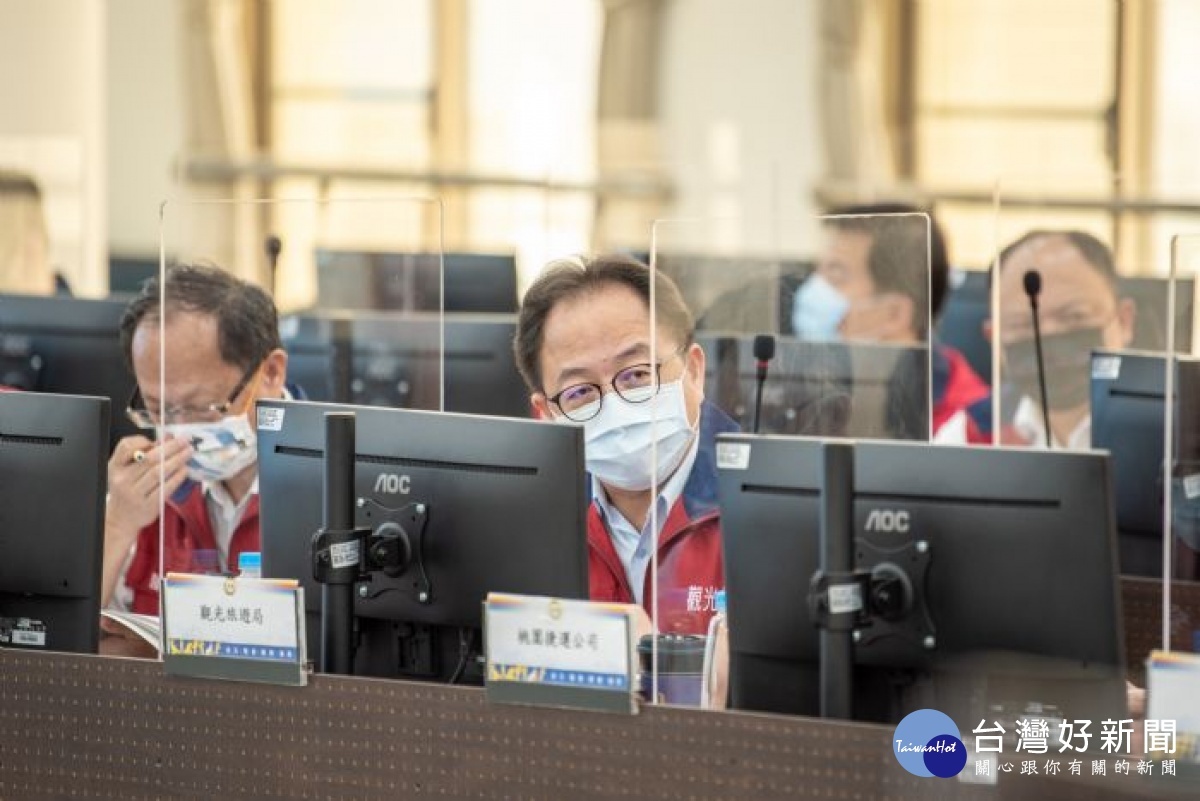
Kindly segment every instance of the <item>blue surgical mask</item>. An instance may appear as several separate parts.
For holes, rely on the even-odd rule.
[[[164,433],[190,442],[194,451],[187,464],[188,477],[196,481],[225,481],[237,475],[255,462],[257,457],[256,434],[245,415],[232,415],[213,423],[172,424],[161,427]]]
[[[849,308],[849,303],[845,296],[818,272],[813,272],[797,289],[794,297],[792,311],[792,331],[795,336],[804,340],[828,341],[840,339],[839,327]]]
[[[615,393],[605,394],[599,413],[584,424],[585,440],[585,461],[588,472],[605,486],[632,491],[646,490],[659,485],[671,476],[683,461],[695,433],[687,414],[682,381],[662,384],[656,397],[644,403],[630,403]],[[652,458],[657,441],[657,462]]]

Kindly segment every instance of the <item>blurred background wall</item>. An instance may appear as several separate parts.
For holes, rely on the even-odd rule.
[[[335,203],[316,213],[244,204],[208,214],[187,236],[207,241],[214,258],[242,274],[266,280],[265,237],[281,237],[280,299],[292,307],[312,302],[313,251],[321,246],[514,253],[524,285],[549,258],[576,251],[619,248],[645,254],[656,218],[711,217],[721,247],[748,254],[803,248],[816,229],[811,219],[833,204],[894,197],[932,204],[948,231],[957,265],[986,268],[1000,246],[1031,226],[1076,225],[1115,244],[1123,273],[1165,274],[1172,234],[1200,228],[1200,108],[1192,90],[1200,76],[1200,5],[1184,0],[823,0],[333,0],[0,0],[0,167],[27,172],[42,185],[53,264],[80,295],[103,295],[115,260],[156,260],[160,244],[159,206],[217,199],[437,198],[389,219],[346,213]]]

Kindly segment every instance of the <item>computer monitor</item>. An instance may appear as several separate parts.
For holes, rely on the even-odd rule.
[[[1121,572],[1129,575],[1162,576],[1162,565],[1165,463],[1164,445],[1165,357],[1159,354],[1104,350],[1093,352],[1091,366],[1091,447],[1109,451],[1112,458]],[[1170,474],[1190,475],[1200,463],[1196,424],[1188,414],[1175,413],[1176,462]],[[1184,400],[1180,409],[1200,410],[1200,360],[1189,357],[1176,358],[1176,395]],[[1198,578],[1193,575],[1181,575],[1177,578]]]
[[[12,295],[0,295],[0,383],[33,392],[101,396],[109,398],[113,410],[123,410],[132,392],[134,381],[119,344],[119,324],[126,307],[125,301]],[[122,414],[114,413],[111,420],[110,448],[122,437],[136,433],[136,429]]]
[[[1108,456],[1101,453],[941,446],[907,443],[859,442],[854,445],[853,530],[857,566],[881,578],[887,569],[903,573],[915,599],[913,612],[864,627],[855,650],[855,717],[893,721],[916,708],[937,708],[957,720],[997,720],[1037,709],[1042,717],[1121,717],[1124,709],[1124,654]],[[821,440],[740,434],[720,436],[717,449],[730,644],[732,704],[735,708],[810,715],[819,712],[818,635],[806,599],[810,578],[820,565]],[[896,583],[879,595],[897,597]]]
[[[103,525],[107,480],[109,401],[103,398],[14,392],[0,392],[0,646],[86,653],[97,652],[103,549]]]
[[[156,253],[151,255],[109,255],[109,293],[116,295],[135,295],[140,293],[145,282],[158,276],[160,268],[160,256]]]
[[[801,341],[779,337],[764,385],[760,430],[765,433],[817,436],[841,436],[928,441],[930,412],[928,400],[928,357],[926,349],[901,346]],[[756,362],[753,351],[754,335],[698,332],[695,337],[706,353],[705,395],[738,421],[743,431],[752,429],[756,388]]]
[[[427,516],[423,535],[410,530],[414,562],[397,578],[380,575],[355,586],[359,641],[354,670],[361,675],[438,680],[481,680],[476,661],[467,657],[478,650],[482,602],[489,591],[584,599],[588,594],[585,516],[590,499],[585,480],[581,426],[444,413],[286,401],[260,401],[258,434],[263,570],[264,576],[296,578],[304,585],[310,620],[310,642],[315,643],[321,589],[313,580],[309,543],[321,524],[325,413],[352,411],[356,416],[355,496],[361,500],[357,523],[374,527],[421,503]]]
[[[516,258],[511,254],[456,253],[401,253],[323,250],[317,250],[318,307],[324,309],[350,309],[467,312],[514,313],[518,307]]]
[[[299,386],[310,400],[401,408],[410,408],[515,417],[530,417],[529,392],[516,367],[512,345],[516,322],[515,315],[485,314],[447,314],[440,326],[437,314],[373,312],[312,312],[285,317],[281,322],[282,339],[289,356],[289,380]],[[445,406],[440,406],[443,383]],[[444,329],[444,342],[437,341]]]

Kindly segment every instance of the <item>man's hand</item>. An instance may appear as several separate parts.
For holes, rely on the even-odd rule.
[[[104,562],[102,584],[102,605],[108,604],[118,578],[140,530],[158,518],[160,509],[159,493],[160,479],[163,491],[167,497],[174,493],[186,478],[186,464],[192,453],[192,447],[185,440],[169,439],[157,444],[141,435],[123,438],[117,445],[108,463],[108,498],[105,521]]]
[[[121,623],[116,622],[101,614],[100,619],[100,630],[99,655],[106,656],[132,657],[147,659],[155,659],[159,655],[157,649],[148,643],[140,636]]]
[[[127,545],[132,544],[132,535],[159,517],[159,485],[161,476],[164,493],[168,497],[178,489],[186,477],[186,464],[192,453],[190,445],[185,440],[169,439],[157,444],[142,436],[129,436],[118,443],[108,464],[109,495],[106,519],[106,529],[116,529],[121,533],[129,534]]]

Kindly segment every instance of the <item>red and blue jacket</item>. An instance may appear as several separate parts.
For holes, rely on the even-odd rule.
[[[933,404],[933,429],[935,433],[957,416],[962,416],[965,427],[967,444],[990,444],[990,419],[984,424],[983,417],[990,416],[990,387],[971,367],[964,356],[955,349],[940,343],[935,343],[931,349]]]
[[[702,404],[697,455],[682,494],[669,511],[658,539],[658,632],[664,633],[705,634],[714,611],[714,594],[725,587],[717,490],[715,440],[718,433],[738,430],[737,424],[721,410],[706,401]],[[588,511],[587,526],[590,598],[595,601],[634,603],[634,596],[624,567],[612,542],[611,535],[594,500]],[[652,574],[648,569],[642,594],[644,608],[648,616],[652,614]]]
[[[216,538],[209,518],[204,491],[199,483],[188,481],[166,502],[162,519],[165,554],[162,567],[164,572],[219,573],[220,569]],[[131,609],[135,613],[157,615],[159,611],[159,521],[155,520],[139,532],[133,557],[124,577],[125,583],[133,593]],[[237,565],[241,552],[260,552],[259,499],[256,493],[249,500],[230,542],[228,564]]]

